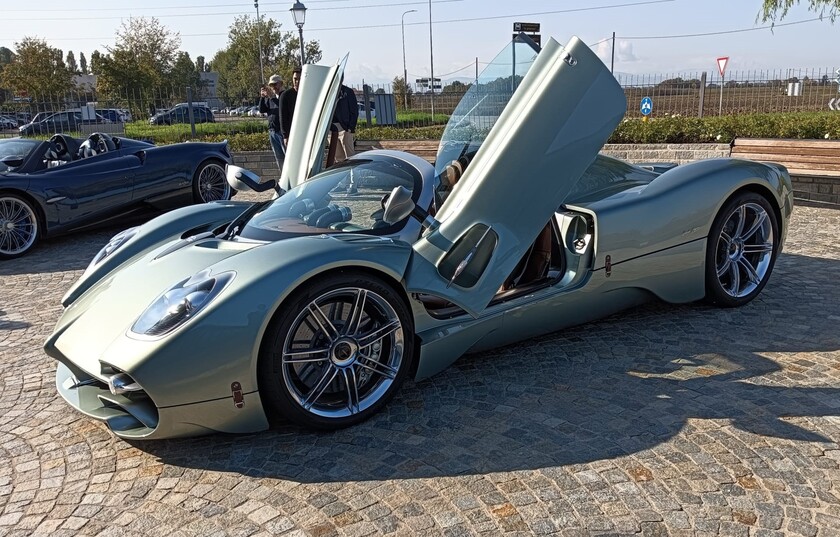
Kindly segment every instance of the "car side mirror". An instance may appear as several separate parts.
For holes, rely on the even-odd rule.
[[[6,156],[0,160],[4,165],[10,168],[15,168],[20,166],[24,163],[24,158],[20,156],[16,156],[12,155],[13,156]]]
[[[271,180],[264,182],[260,182],[260,177],[253,172],[241,167],[230,165],[226,165],[226,179],[231,188],[241,191],[248,190],[256,192],[263,192],[276,188],[276,180]]]
[[[440,224],[436,220],[425,211],[417,206],[413,200],[411,191],[402,186],[398,186],[393,189],[384,205],[383,221],[392,225],[400,221],[409,216],[414,216],[426,228],[432,230],[437,228]]]

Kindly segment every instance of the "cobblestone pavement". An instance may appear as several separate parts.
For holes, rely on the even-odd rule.
[[[104,426],[73,411],[55,394],[53,362],[40,349],[60,312],[59,298],[115,229],[47,241],[27,258],[0,263],[0,535],[333,535],[404,534],[450,535],[499,534],[790,535],[819,536],[840,535],[840,277],[840,211],[798,206],[786,248],[763,295],[746,307],[728,311],[700,305],[649,305],[600,321],[495,351],[466,357],[434,379],[408,385],[383,413],[366,423],[331,435],[286,429],[257,434],[131,444],[113,437]]]

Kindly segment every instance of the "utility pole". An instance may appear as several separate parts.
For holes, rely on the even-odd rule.
[[[615,46],[615,39],[616,35],[615,32],[612,32],[612,50],[611,59],[610,72],[612,73],[614,72],[614,68]]]
[[[265,84],[263,61],[263,53],[261,43],[261,20],[259,12],[259,0],[255,0],[254,5],[256,9],[257,17],[257,25],[259,56],[259,61],[260,73],[259,80],[261,85]]]
[[[431,81],[431,108],[432,122],[434,122],[434,117],[435,113],[434,106],[434,88],[435,84],[434,71],[433,48],[432,25],[432,2],[433,1],[429,0],[429,22],[430,44]]]

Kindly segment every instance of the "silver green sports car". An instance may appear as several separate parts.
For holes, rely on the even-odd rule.
[[[228,180],[236,190],[277,188],[275,199],[256,203],[224,201],[178,209],[113,237],[63,298],[64,311],[44,349],[57,360],[57,390],[75,409],[105,422],[118,437],[149,439],[222,432],[253,432],[287,420],[317,430],[353,425],[379,412],[409,376],[418,380],[441,371],[467,352],[477,352],[596,319],[650,300],[681,303],[705,299],[724,307],[740,306],[754,299],[766,285],[784,241],[793,204],[790,178],[783,166],[732,159],[634,166],[598,153],[625,113],[625,93],[597,56],[576,37],[563,47],[552,39],[540,52],[525,37],[514,40],[486,69],[450,117],[435,166],[417,157],[394,151],[369,151],[322,171],[323,149],[344,66],[305,66],[294,117],[312,119],[295,123],[280,184],[262,183],[246,170],[228,166]]]

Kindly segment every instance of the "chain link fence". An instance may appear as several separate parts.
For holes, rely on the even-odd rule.
[[[149,92],[131,90],[107,97],[86,86],[68,94],[47,94],[10,97],[0,103],[0,137],[20,136],[20,128],[34,120],[43,121],[39,127],[26,130],[24,135],[46,135],[56,132],[84,133],[99,130],[159,142],[180,141],[214,135],[265,133],[265,120],[256,108],[258,99],[225,105],[220,99],[207,97],[204,91],[175,86],[158,88]],[[836,78],[838,71],[832,68],[813,69],[785,69],[770,71],[732,71],[722,81],[718,73],[706,72],[646,75],[615,75],[627,95],[627,117],[641,117],[640,102],[646,96],[653,100],[652,118],[678,115],[690,117],[778,112],[828,111],[832,99],[840,100]],[[389,84],[354,87],[360,106],[360,125],[364,127],[369,111],[372,124],[377,124],[375,107],[376,95],[393,95],[397,113],[394,128],[401,129],[444,124],[469,86],[469,82],[446,85],[433,94],[425,86],[411,85],[404,91]],[[191,123],[186,104],[191,99],[194,105]]]

